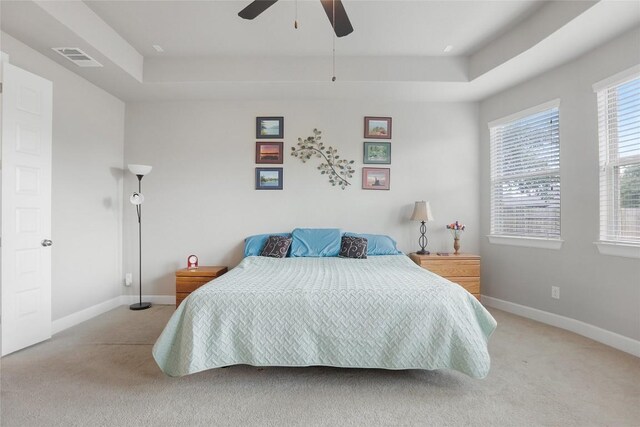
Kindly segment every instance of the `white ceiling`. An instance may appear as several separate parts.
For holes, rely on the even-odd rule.
[[[281,56],[304,55],[325,55],[331,52],[332,36],[330,24],[319,0],[280,0],[251,22],[236,16],[251,0],[221,1],[89,1],[84,2],[144,56],[276,55]],[[336,41],[336,50],[343,55],[416,56],[421,55],[434,56],[445,55],[444,48],[449,45],[455,47],[448,55],[466,55],[523,19],[544,4],[539,1],[407,1],[403,0],[383,1],[343,0],[343,3],[354,28],[354,32]],[[297,2],[299,29],[293,29]],[[154,44],[162,46],[166,52],[158,54],[153,48]]]
[[[477,101],[528,79],[577,57],[632,29],[640,35],[640,1],[549,1],[489,0],[457,1],[342,0],[355,29],[353,33],[336,41],[336,82],[332,83],[332,30],[319,0],[298,0],[299,30],[294,30],[295,1],[281,0],[253,21],[242,20],[236,14],[252,0],[220,1],[156,1],[0,0],[0,42],[9,46],[21,42],[125,101],[200,99],[374,99],[416,101]],[[79,68],[53,51],[51,47],[79,47],[103,64],[104,68]],[[160,54],[153,49],[155,43],[166,51]],[[455,47],[451,53],[442,52],[447,45]]]

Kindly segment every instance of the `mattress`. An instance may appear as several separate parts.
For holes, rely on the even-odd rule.
[[[489,373],[490,363],[487,342],[497,324],[489,312],[465,289],[416,265],[404,254],[356,259],[334,257],[314,258],[286,258],[246,257],[235,269],[194,291],[175,311],[153,348],[153,356],[164,373],[171,376],[182,376],[213,368],[238,364],[297,367],[318,365],[340,367],[396,369],[452,369],[476,378],[483,378]]]

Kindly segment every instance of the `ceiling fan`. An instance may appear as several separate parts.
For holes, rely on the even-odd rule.
[[[351,33],[353,29],[341,0],[320,0],[322,5],[333,28],[337,37],[342,37]],[[277,2],[277,0],[255,0],[237,14],[242,18],[250,20],[254,19],[271,6]]]

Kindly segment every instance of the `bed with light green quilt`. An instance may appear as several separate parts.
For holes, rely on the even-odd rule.
[[[356,259],[333,257],[303,258],[285,258],[247,257],[234,269],[195,291],[178,307],[153,347],[153,356],[162,371],[171,376],[182,376],[213,368],[236,365],[304,367],[314,365],[356,368],[409,369],[452,369],[476,378],[484,378],[488,373],[491,364],[486,342],[496,327],[496,321],[478,300],[461,287],[416,265],[404,254]]]

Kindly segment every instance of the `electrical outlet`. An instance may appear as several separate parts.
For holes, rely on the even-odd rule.
[[[560,299],[560,288],[556,286],[552,286],[551,289],[551,297],[554,299]]]
[[[132,274],[133,273],[126,273],[125,278],[125,286],[131,286],[133,281]]]

